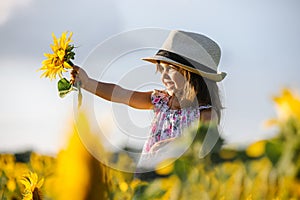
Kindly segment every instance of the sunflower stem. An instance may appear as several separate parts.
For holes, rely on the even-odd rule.
[[[66,62],[73,67],[74,65],[74,63],[70,60]]]
[[[81,82],[79,82],[81,81],[77,82],[75,86],[78,90],[78,108],[80,108],[82,103],[82,95],[81,86]],[[69,65],[70,64],[73,68],[74,64],[74,63],[70,60],[67,61]]]
[[[81,82],[79,82],[81,81],[77,82],[75,87],[78,89],[78,108],[80,108],[82,103],[82,95],[81,86]]]

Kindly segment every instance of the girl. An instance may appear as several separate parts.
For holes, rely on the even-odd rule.
[[[71,75],[73,84],[80,81],[82,88],[100,97],[113,102],[122,103],[138,109],[153,109],[155,114],[151,126],[150,135],[143,148],[143,155],[146,154],[156,152],[165,144],[180,136],[183,129],[191,125],[191,123],[196,121],[207,122],[214,120],[218,122],[220,121],[222,105],[220,101],[218,88],[216,82],[223,80],[226,75],[224,72],[218,73],[218,67],[221,53],[218,45],[206,36],[195,33],[175,30],[170,33],[162,47],[153,57],[144,58],[143,60],[156,64],[157,71],[161,73],[161,80],[166,90],[157,90],[146,92],[132,91],[115,84],[102,82],[91,79],[83,69],[74,65]]]

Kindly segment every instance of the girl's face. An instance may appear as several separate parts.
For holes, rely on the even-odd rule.
[[[161,63],[157,63],[157,68],[158,70],[161,74],[161,78],[162,82],[166,88],[168,94],[172,96],[174,94],[183,90],[185,83],[185,79],[182,74],[178,71],[178,67],[175,66],[168,63],[160,62]]]

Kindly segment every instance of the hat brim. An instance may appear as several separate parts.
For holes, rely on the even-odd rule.
[[[201,76],[214,81],[218,82],[223,80],[227,74],[225,72],[211,73],[205,72],[191,67],[186,65],[184,65],[171,59],[167,58],[163,56],[158,55],[154,55],[156,56],[150,57],[142,58],[142,60],[147,61],[152,63],[156,63],[157,61],[161,61],[169,63],[187,70],[191,72],[196,74],[201,75]]]

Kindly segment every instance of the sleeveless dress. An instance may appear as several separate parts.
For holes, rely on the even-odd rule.
[[[193,122],[200,119],[200,114],[201,110],[210,108],[213,106],[209,105],[196,107],[189,107],[176,110],[171,109],[168,104],[171,96],[165,91],[158,90],[154,90],[151,96],[151,101],[154,106],[154,117],[151,125],[149,137],[148,138],[144,145],[142,155],[149,153],[154,152],[156,148],[160,143],[169,139],[180,137],[183,129],[189,127],[191,124]]]
[[[181,136],[184,128],[188,127],[194,122],[200,119],[200,114],[201,110],[206,109],[212,108],[212,106],[210,105],[195,107],[191,107],[175,110],[171,109],[168,104],[171,97],[166,91],[156,90],[151,94],[151,101],[154,106],[154,117],[151,125],[150,132],[149,136],[144,145],[143,150],[138,162],[134,177],[143,180],[152,180],[158,176],[153,170],[156,165],[169,156],[168,154],[173,152],[165,151],[166,150],[161,151],[163,146],[168,143],[166,141],[174,139]]]
[[[171,97],[166,91],[155,90],[151,95],[151,101],[154,106],[154,117],[151,125],[150,130],[149,136],[144,145],[143,150],[138,162],[134,177],[144,180],[151,179],[155,178],[157,176],[153,170],[155,166],[163,160],[167,158],[171,155],[171,158],[173,155],[173,150],[169,151],[162,147],[170,141],[181,136],[184,129],[190,126],[194,122],[200,119],[200,114],[201,110],[212,108],[213,106],[209,105],[194,107],[189,107],[176,110],[170,108],[168,104]]]

